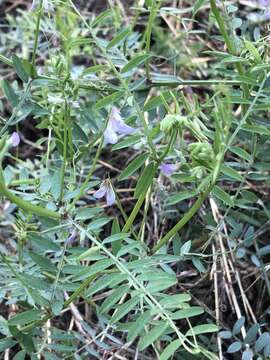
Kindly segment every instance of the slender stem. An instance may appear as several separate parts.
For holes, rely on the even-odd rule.
[[[137,215],[140,210],[143,203],[147,194],[147,192],[152,183],[153,182],[151,181],[149,185],[139,197],[133,209],[122,230],[124,233],[129,231]],[[171,136],[169,143],[166,148],[164,152],[161,156],[160,158],[155,165],[155,168],[153,172],[153,176],[151,180],[154,178],[156,172],[159,165],[163,160],[166,156],[175,140],[177,135],[177,131],[174,131],[174,132]]]
[[[161,163],[165,158],[170,151],[172,147],[175,142],[177,135],[178,131],[177,129],[173,129],[171,134],[169,142],[164,151],[162,155],[161,155],[159,159],[159,163]]]
[[[70,110],[68,107],[67,102],[65,102],[64,124],[64,134],[63,153],[63,160],[61,170],[61,183],[60,198],[60,202],[62,202],[64,191],[65,173],[67,162],[67,155],[68,135],[68,130],[69,120]]]
[[[59,213],[52,211],[40,206],[32,204],[32,203],[26,201],[15,195],[6,188],[4,180],[3,171],[1,167],[0,168],[0,193],[1,193],[13,203],[14,203],[20,208],[24,210],[32,213],[36,215],[48,218],[60,219],[61,215]]]
[[[0,55],[0,62],[2,62],[9,66],[12,66],[13,68],[13,64],[12,60],[8,59],[8,58],[1,54]]]
[[[14,186],[27,185],[37,185],[39,183],[39,179],[17,179],[19,180],[15,180],[11,181],[10,186]]]
[[[149,19],[146,30],[146,40],[145,49],[147,53],[150,53],[151,45],[151,38],[152,30],[154,22],[160,3],[160,1],[156,2],[156,0],[152,0],[152,4],[151,6]],[[149,80],[150,78],[150,59],[147,59],[146,64],[146,75]]]
[[[216,4],[216,0],[210,0],[211,9],[215,17],[219,27],[221,33],[228,49],[228,52],[233,55],[237,55],[237,52],[234,44],[226,29],[224,18],[222,17]],[[245,99],[248,100],[250,95],[248,84],[242,83],[242,86],[244,94]],[[236,68],[240,76],[242,76],[246,73],[241,63],[236,63]],[[243,111],[244,115],[247,110],[247,104],[243,104]]]
[[[28,97],[31,85],[31,81],[30,79],[26,85],[25,90],[22,96],[20,101],[14,109],[11,116],[10,117],[6,122],[5,125],[1,128],[0,132],[0,136],[2,136],[6,131],[10,125],[11,125],[18,113],[21,109],[23,107],[24,103]]]
[[[195,215],[211,191],[213,186],[209,186],[205,192],[200,194],[199,198],[196,201],[193,205],[180,221],[161,239],[157,243],[152,250],[152,254],[156,252],[164,245],[174,236],[175,236],[177,232],[181,230],[186,223]]]
[[[128,217],[123,207],[119,198],[119,197],[115,191],[116,197],[116,204],[122,215],[125,222],[128,220]],[[135,239],[138,240],[138,236],[135,232],[134,229],[131,229],[131,231]]]
[[[80,188],[79,192],[72,202],[68,208],[68,211],[84,194],[86,189],[87,189],[89,181],[90,181],[94,172],[95,171],[98,160],[99,159],[103,144],[104,139],[103,135],[100,140],[98,148],[96,152],[95,159],[94,157],[93,163],[89,172],[83,183]]]
[[[35,32],[34,45],[32,57],[32,64],[34,67],[35,63],[37,50],[38,44],[38,39],[40,26],[40,22],[42,13],[42,10],[43,0],[41,0],[37,15],[37,20]]]
[[[149,184],[149,185],[139,197],[132,211],[123,228],[121,232],[125,233],[129,231],[132,226],[135,219],[140,210],[143,203],[147,194],[147,191],[149,187],[152,183],[152,180]],[[153,172],[153,176],[152,179],[154,178],[156,171],[158,167],[158,164],[156,164]]]
[[[83,282],[73,294],[65,301],[63,305],[63,309],[65,309],[75,300],[76,300],[95,278],[96,278],[97,274],[93,275],[92,275],[87,278]],[[21,330],[21,331],[26,332],[28,332],[37,327],[44,324],[47,321],[53,318],[55,316],[52,314],[47,314],[39,320],[36,321],[28,325],[24,326]]]

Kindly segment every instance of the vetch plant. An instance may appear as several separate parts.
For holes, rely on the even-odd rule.
[[[268,303],[266,299],[270,292],[268,265],[270,252],[267,235],[269,228],[268,188],[269,184],[269,126],[267,120],[269,105],[269,62],[264,24],[256,24],[256,32],[245,19],[256,7],[246,3],[239,7],[214,0],[206,1],[182,2],[181,9],[169,2],[155,1],[135,2],[129,7],[123,2],[110,2],[106,10],[101,3],[87,8],[79,2],[43,1],[32,2],[32,10],[9,15],[6,20],[8,25],[1,38],[4,54],[0,54],[1,70],[5,79],[1,81],[0,203],[0,285],[0,349],[6,358],[84,359],[108,357],[112,358],[203,359],[226,359],[233,354],[245,360],[269,355]],[[19,32],[24,40],[16,41]],[[266,2],[260,2],[260,7],[267,7]]]

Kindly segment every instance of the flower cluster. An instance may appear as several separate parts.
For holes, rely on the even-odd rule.
[[[208,164],[212,162],[214,159],[214,152],[211,145],[209,143],[199,142],[195,142],[197,143],[193,143],[188,146],[188,149],[190,152],[192,160],[199,163],[203,162]]]
[[[123,120],[119,109],[115,107],[112,107],[112,108],[108,122],[107,127],[105,130],[104,135],[105,143],[110,144],[116,144],[118,140],[118,134],[123,135],[127,135],[131,134],[136,130],[130,126],[125,124]]]
[[[161,120],[160,127],[161,131],[165,132],[169,132],[174,126],[180,126],[185,124],[186,122],[186,117],[180,116],[182,115],[172,114],[167,114],[162,121]]]

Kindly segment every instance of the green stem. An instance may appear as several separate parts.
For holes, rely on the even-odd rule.
[[[149,187],[152,183],[151,181],[149,185],[139,197],[132,211],[123,228],[121,232],[125,233],[129,231],[132,226],[135,219],[137,215],[140,210],[143,203],[147,194],[147,191]],[[156,164],[153,173],[152,181],[154,177],[157,169],[158,168],[158,164]]]
[[[97,274],[89,276],[80,286],[79,286],[77,290],[75,290],[73,294],[65,301],[63,305],[63,309],[65,309],[74,301],[78,298],[79,298],[82,293],[96,277],[98,275]],[[46,322],[54,317],[54,315],[52,314],[48,314],[43,317],[43,318],[23,327],[21,330],[23,332],[29,332],[39,326],[44,324]]]
[[[146,44],[145,49],[147,53],[150,53],[151,45],[151,38],[152,30],[154,22],[160,3],[160,1],[159,0],[157,4],[156,1],[157,0],[152,0],[152,4],[151,6],[149,20],[147,25],[146,34]],[[147,59],[146,64],[146,73],[147,79],[150,79],[150,59]]]
[[[199,196],[199,197],[193,205],[189,210],[179,222],[161,239],[157,243],[152,250],[152,254],[156,252],[164,245],[174,236],[175,236],[177,232],[181,230],[186,223],[196,214],[211,191],[213,186],[209,186],[207,190]]]
[[[42,12],[42,10],[43,0],[41,0],[39,10],[38,8],[37,20],[35,33],[34,44],[33,52],[32,57],[32,64],[34,67],[35,63],[37,50],[38,44],[38,39],[39,33],[40,23]]]
[[[124,233],[129,231],[132,226],[135,219],[137,215],[140,210],[143,203],[147,194],[148,188],[152,185],[151,181],[149,185],[139,197],[136,204],[131,213],[124,226],[122,230]],[[155,166],[155,168],[153,172],[153,176],[151,180],[154,180],[153,179],[154,177],[158,167],[163,160],[166,156],[175,140],[177,135],[177,131],[174,131],[172,135],[171,136],[169,143],[158,161]]]
[[[2,62],[9,66],[13,66],[12,67],[14,66],[12,60],[9,59],[3,55],[0,54],[0,62]]]
[[[30,79],[26,85],[25,90],[22,96],[20,101],[16,106],[10,117],[5,123],[5,125],[1,128],[0,132],[0,136],[2,136],[6,131],[11,124],[12,124],[18,113],[21,109],[23,107],[24,103],[28,97],[31,85],[31,81]]]
[[[98,148],[96,152],[95,158],[94,158],[92,166],[88,174],[80,188],[79,192],[72,202],[68,208],[68,210],[83,196],[88,186],[88,184],[91,179],[94,172],[95,171],[98,160],[99,159],[102,148],[104,137],[102,136],[100,140],[100,142]]]
[[[37,185],[39,183],[39,179],[17,179],[19,180],[15,180],[11,181],[10,185],[13,186],[29,185],[33,184],[31,185]]]
[[[64,191],[65,174],[67,159],[67,153],[68,133],[68,128],[70,111],[66,102],[65,103],[64,123],[64,135],[63,154],[63,160],[61,170],[61,183],[60,198],[60,202],[62,202]]]
[[[138,199],[131,213],[124,226],[122,230],[123,233],[127,233],[130,229],[131,228],[136,217],[143,203],[147,192],[144,192]]]
[[[20,208],[24,210],[32,213],[36,215],[48,218],[60,219],[61,215],[58,213],[47,209],[40,206],[31,204],[31,203],[26,201],[15,195],[7,189],[4,182],[4,178],[1,166],[0,169],[0,193],[4,195],[7,198],[13,203],[14,203]]]
[[[237,57],[237,52],[234,44],[226,29],[224,18],[222,17],[216,4],[216,0],[210,0],[211,9],[214,15],[219,27],[221,33],[223,37],[229,52],[232,55],[236,55]],[[242,83],[242,87],[245,99],[248,100],[250,95],[249,88],[247,84]],[[246,73],[241,63],[236,63],[236,68],[240,76],[242,76]],[[243,104],[243,113],[245,114],[247,110],[247,104]]]
[[[116,197],[116,202],[117,206],[121,213],[125,222],[128,220],[128,217],[123,207],[119,198],[119,197],[115,191]],[[138,240],[138,236],[135,232],[134,229],[131,229],[132,234],[136,240]]]

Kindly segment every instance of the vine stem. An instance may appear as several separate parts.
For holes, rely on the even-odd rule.
[[[149,19],[147,26],[146,33],[146,40],[145,49],[147,53],[150,53],[151,45],[151,38],[152,30],[155,18],[160,5],[160,0],[156,3],[156,0],[152,0]],[[150,59],[148,58],[146,62],[146,73],[147,79],[150,79]]]
[[[125,224],[121,232],[124,233],[128,232],[132,226],[135,219],[137,215],[140,210],[143,203],[147,194],[147,192],[152,183],[154,177],[158,167],[158,163],[156,163],[154,168],[152,177],[151,182],[150,181],[148,187],[144,189],[144,191],[139,197],[134,207]]]
[[[32,64],[34,67],[35,63],[37,50],[38,44],[38,39],[40,26],[40,22],[42,13],[43,0],[41,0],[40,5],[38,10],[37,19],[36,28],[35,32],[34,45],[32,57]]]
[[[224,18],[222,17],[216,4],[216,0],[210,0],[211,9],[218,24],[219,28],[219,29],[223,37],[229,53],[233,55],[237,56],[237,52],[234,44],[226,29]],[[243,83],[241,83],[244,95],[244,97],[247,101],[249,99],[250,93],[248,85],[242,82]],[[243,76],[245,73],[244,69],[241,63],[236,63],[236,68],[240,76]],[[243,104],[243,114],[245,114],[247,110],[247,104]]]
[[[61,183],[60,198],[60,202],[62,202],[64,191],[65,173],[66,169],[67,157],[67,153],[68,133],[68,126],[70,122],[69,123],[70,108],[69,110],[66,100],[65,102],[64,122],[64,135],[63,154],[63,160],[61,170]]]
[[[32,213],[36,215],[48,218],[60,219],[61,215],[59,213],[52,211],[40,206],[32,204],[32,203],[26,201],[15,195],[7,189],[4,180],[3,171],[0,165],[0,193],[1,193],[8,199],[13,203],[14,203],[20,208],[24,210]]]
[[[88,184],[91,179],[94,172],[96,168],[97,163],[102,149],[104,138],[103,136],[102,136],[99,143],[98,148],[95,155],[92,166],[88,174],[80,188],[79,192],[72,202],[69,206],[67,210],[68,212],[76,202],[84,195],[85,191],[87,188]]]

